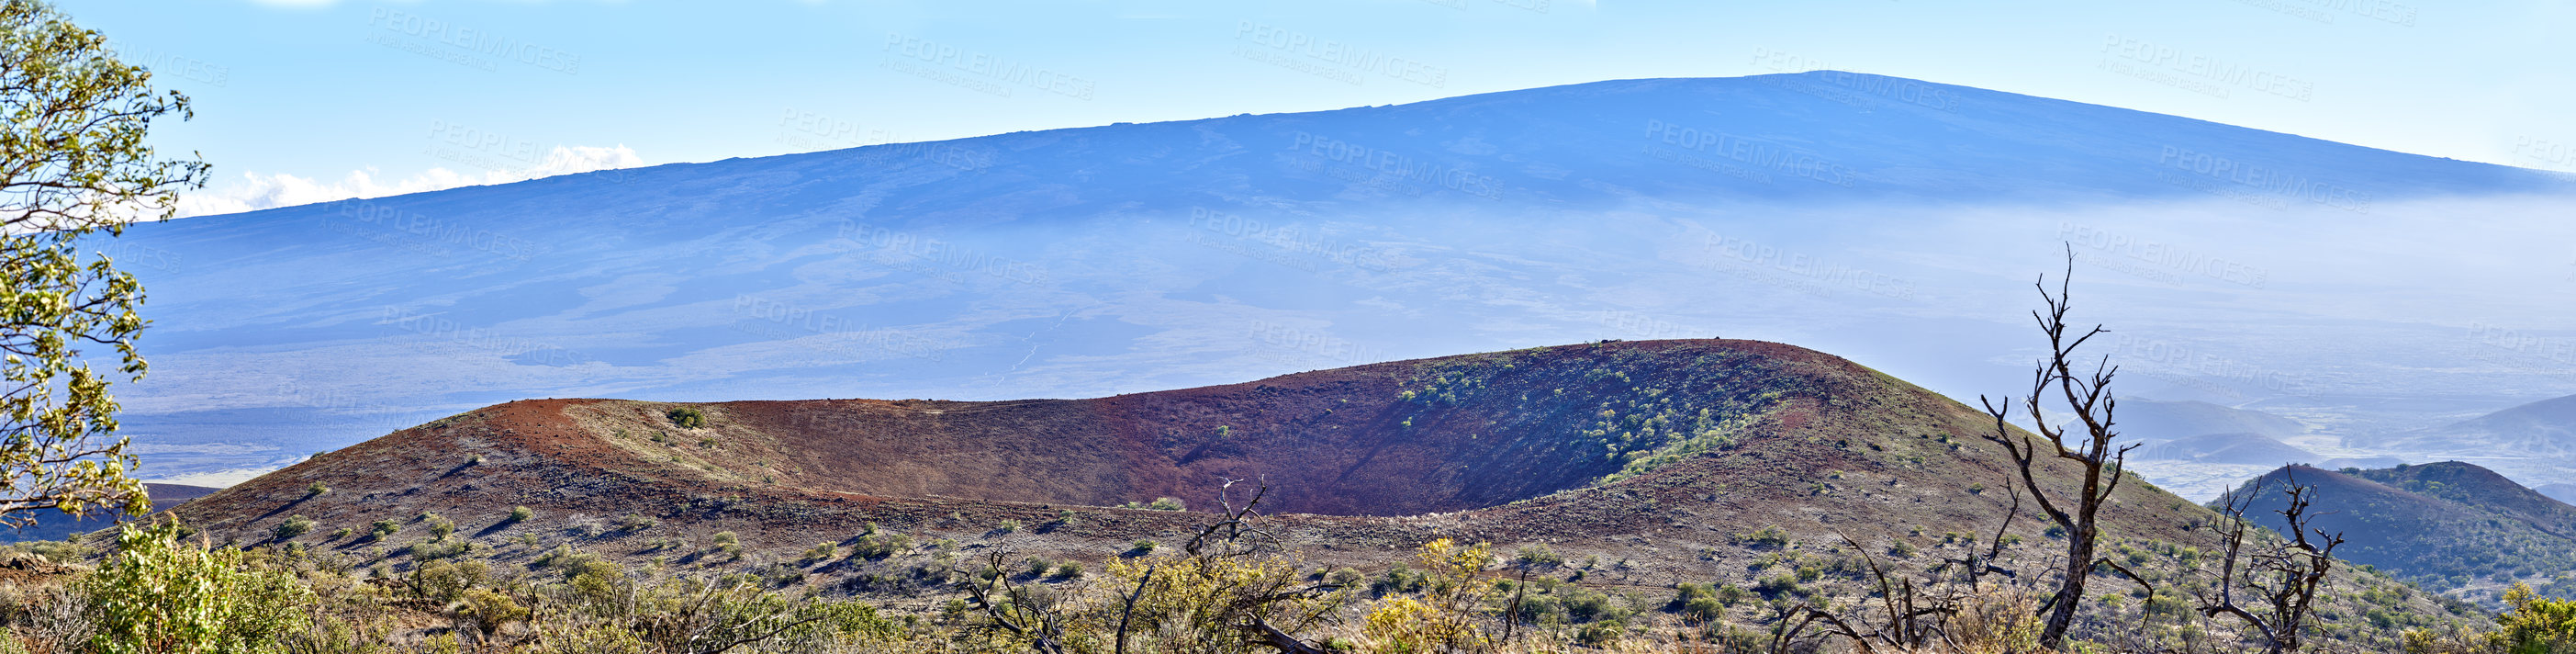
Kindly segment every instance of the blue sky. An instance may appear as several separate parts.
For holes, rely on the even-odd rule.
[[[160,147],[198,151],[218,168],[213,185],[190,201],[192,213],[209,213],[499,181],[599,167],[703,161],[1038,129],[1341,108],[1619,78],[1747,75],[1833,67],[2140,109],[2410,152],[2532,167],[2576,171],[2576,70],[2563,38],[2576,32],[2576,5],[2561,1],[2444,3],[2367,0],[2193,0],[2117,3],[1830,0],[1767,3],[1540,0],[1304,0],[1297,2],[654,2],[223,0],[152,2],[66,0],[59,6],[197,101],[197,119],[158,130]]]

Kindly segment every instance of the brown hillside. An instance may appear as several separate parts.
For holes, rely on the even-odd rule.
[[[704,428],[680,428],[664,416],[678,404],[606,400],[525,400],[467,412],[317,457],[185,505],[176,512],[217,537],[259,543],[293,515],[318,524],[295,542],[407,566],[401,548],[422,541],[419,513],[444,514],[494,559],[524,563],[557,546],[692,565],[735,565],[703,554],[708,533],[738,531],[748,559],[776,568],[819,541],[854,545],[874,526],[944,545],[886,559],[828,559],[794,564],[797,579],[858,592],[924,593],[922,566],[961,546],[1090,563],[1121,554],[1138,538],[1171,544],[1206,521],[1206,513],[1108,508],[1167,495],[1211,508],[1225,479],[1266,479],[1285,543],[1324,564],[1383,570],[1413,546],[1443,535],[1509,547],[1540,542],[1586,564],[1583,585],[1652,596],[1688,580],[1751,584],[1778,556],[1842,557],[1841,533],[1869,548],[1955,557],[1961,533],[1991,534],[2008,507],[2005,457],[1977,435],[1993,425],[1985,413],[1840,358],[1773,342],[1670,340],[1587,344],[1395,362],[1282,376],[1248,383],[1090,399],[987,402],[834,400],[688,403],[706,416]],[[2215,544],[2208,510],[2131,477],[2104,512],[2109,549],[2174,559],[2173,575]],[[2012,529],[2025,542],[2008,553],[2037,570],[2057,546],[2031,504]],[[1738,536],[1776,527],[1796,542],[1785,550]],[[393,520],[406,530],[380,541],[363,537],[374,520]],[[629,513],[652,518],[654,525],[625,532],[610,526]],[[2056,467],[2051,488],[2066,488],[2075,469]],[[533,508],[533,520],[508,521],[513,506]]]
[[[2349,539],[2336,555],[2354,562],[2370,564],[2429,589],[2497,605],[2500,593],[2514,581],[2526,582],[2551,595],[2576,596],[2576,587],[2561,576],[2576,565],[2576,508],[2550,499],[2482,467],[2460,462],[2444,462],[2384,469],[2334,471],[2291,465],[2264,475],[2259,505],[2277,506],[2289,481],[2313,487],[2314,527]],[[2285,527],[2277,513],[2248,512],[2257,523],[2276,530]]]
[[[1225,478],[1268,480],[1279,512],[1364,516],[1396,516],[1466,511],[1507,524],[1594,522],[1609,533],[1651,531],[1712,503],[1733,520],[1820,524],[1830,521],[1989,522],[2004,507],[1999,493],[1970,493],[1970,483],[1999,488],[2007,478],[1975,436],[1985,417],[1954,402],[1832,356],[1776,343],[1683,340],[1605,343],[1387,363],[1290,375],[1241,384],[1090,399],[989,402],[837,400],[704,403],[705,429],[680,429],[663,416],[674,404],[602,400],[527,400],[461,414],[325,455],[192,503],[185,513],[215,529],[254,527],[292,513],[503,512],[516,504],[597,514],[638,511],[666,518],[766,502],[849,508],[953,503],[1106,506],[1170,495],[1206,508]],[[2191,505],[2142,484],[2132,484],[2119,502],[2161,514]],[[1660,460],[1675,462],[1596,488],[1593,481]],[[322,498],[302,497],[314,480],[335,488]]]

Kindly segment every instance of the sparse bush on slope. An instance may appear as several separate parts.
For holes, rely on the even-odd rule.
[[[230,548],[209,548],[180,541],[176,522],[142,527],[130,525],[119,528],[116,553],[77,586],[88,599],[87,614],[95,631],[87,646],[97,654],[181,654],[277,651],[279,636],[300,628],[309,619],[303,609],[314,594],[291,573],[275,569],[252,553]]]

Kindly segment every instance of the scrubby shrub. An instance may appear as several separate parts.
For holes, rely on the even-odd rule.
[[[1626,625],[1619,621],[1611,620],[1595,622],[1586,625],[1577,631],[1575,641],[1582,646],[1598,648],[1609,646],[1618,642],[1626,636]]]
[[[623,579],[623,569],[595,553],[576,550],[569,545],[561,545],[531,562],[531,568],[552,568],[558,570],[567,581],[574,581],[587,574],[596,574],[608,578]]]
[[[533,512],[529,507],[523,506],[517,506],[512,509],[507,518],[504,524],[515,524],[527,521],[533,517]]]
[[[1049,576],[1053,579],[1062,580],[1080,579],[1084,574],[1081,565],[1075,562],[1064,562],[1057,565]]]
[[[1737,535],[1735,539],[1738,543],[1754,547],[1783,548],[1794,542],[1784,530],[1776,526],[1766,526],[1754,532]]]
[[[851,556],[870,560],[880,560],[911,549],[913,545],[912,539],[906,535],[873,533],[871,528],[871,534],[860,537],[852,546]]]
[[[805,552],[800,560],[802,563],[809,564],[834,558],[838,552],[838,547],[833,543],[823,541]]]
[[[996,531],[1006,534],[1017,532],[1024,527],[1020,520],[1012,519],[1003,519],[997,526]]]
[[[620,533],[633,533],[652,528],[658,525],[658,519],[636,513],[630,513],[620,518],[616,524],[616,531]]]
[[[391,519],[380,519],[371,524],[370,539],[377,541],[381,541],[400,532],[403,527],[399,521]]]
[[[1710,585],[1686,582],[1676,586],[1676,595],[1668,608],[1677,611],[1685,619],[1693,622],[1704,623],[1713,621],[1723,616],[1726,603],[1721,600],[1716,590]]]
[[[1588,622],[1623,618],[1628,613],[1614,598],[1604,593],[1577,586],[1568,586],[1563,595],[1563,606],[1569,617],[1576,622]]]
[[[318,497],[329,493],[331,488],[319,481],[314,481],[307,487],[305,497],[308,498]]]
[[[408,547],[406,553],[413,558],[424,561],[457,557],[472,552],[474,544],[469,540],[459,540],[448,542],[422,541]]]
[[[272,533],[276,540],[284,541],[309,533],[314,527],[313,521],[301,515],[293,516],[278,524],[274,529]]]
[[[666,412],[666,418],[676,426],[681,428],[692,429],[703,427],[705,423],[705,417],[702,411],[693,407],[677,407]]]
[[[1184,501],[1177,498],[1167,497],[1160,497],[1148,503],[1127,502],[1120,508],[1163,511],[1182,511],[1186,509]]]
[[[1158,545],[1156,542],[1149,539],[1138,539],[1131,544],[1131,548],[1128,552],[1132,555],[1141,556],[1149,555],[1155,551]]]
[[[117,537],[118,553],[77,584],[87,599],[86,614],[95,632],[89,641],[90,651],[100,654],[136,654],[172,652],[265,652],[281,635],[301,628],[307,619],[301,608],[315,598],[290,572],[272,569],[243,550],[204,547],[180,542],[175,522],[145,527],[121,526]]]
[[[729,561],[740,561],[743,557],[743,549],[736,534],[730,531],[723,531],[715,534],[711,537],[712,551],[727,556]]]
[[[523,621],[531,617],[531,611],[507,595],[483,588],[469,588],[463,594],[464,606],[458,610],[458,616],[469,620],[487,639],[508,623]]]
[[[1773,575],[1759,579],[1753,590],[1767,599],[1775,599],[1791,595],[1804,595],[1806,590],[1799,586],[1796,579],[1788,575]]]
[[[480,561],[450,562],[446,561],[432,561],[417,566],[406,578],[405,586],[415,597],[443,604],[451,603],[464,598],[468,590],[489,582],[490,571],[488,564]]]
[[[436,514],[426,514],[425,521],[432,535],[432,540],[444,540],[453,533],[455,525],[452,521]]]

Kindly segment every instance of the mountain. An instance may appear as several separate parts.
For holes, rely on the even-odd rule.
[[[2335,552],[2339,558],[2370,565],[2428,588],[2493,603],[2512,581],[2527,582],[2546,593],[2563,597],[2576,595],[2576,585],[2564,574],[2576,570],[2576,508],[2524,487],[2486,468],[2454,461],[2346,473],[2303,466],[2287,466],[2258,478],[2263,487],[2247,514],[2258,523],[2278,531],[2286,525],[2275,511],[2284,503],[2287,483],[2313,486],[2311,527],[2345,535],[2349,542]]]
[[[2168,441],[2215,434],[2245,434],[2266,440],[2302,434],[2306,428],[2295,420],[2266,412],[2233,408],[2196,400],[2164,401],[2124,397],[2118,401],[2116,419],[2122,435],[2148,442]],[[2266,461],[2277,465],[2285,460]]]
[[[622,397],[661,401],[928,396],[965,400],[1112,395],[1427,356],[1614,338],[1751,337],[1858,355],[1957,398],[2018,386],[2026,373],[1994,356],[2020,346],[2031,270],[2053,270],[2073,243],[2086,292],[2126,298],[2101,317],[2122,330],[2102,343],[2144,382],[2259,396],[2357,386],[2393,394],[2491,383],[2519,373],[2456,365],[2455,334],[2418,318],[2463,312],[2390,300],[2516,307],[2497,321],[2565,323],[2512,273],[2463,282],[2459,266],[2341,256],[2419,237],[2416,216],[2486,215],[2441,233],[2518,266],[2520,249],[2576,239],[2559,203],[2576,184],[2538,171],[2413,155],[2138,111],[1897,78],[1825,72],[1736,78],[1619,80],[1341,110],[1040,131],[612,171],[138,225],[100,248],[137,273],[148,293],[150,378],[117,387],[125,431],[150,448],[142,472],[162,479],[251,474],[472,408],[529,397]],[[790,121],[778,137],[817,137]]]
[[[2181,461],[2241,465],[2275,465],[2315,461],[2321,458],[2305,450],[2254,433],[2213,433],[2154,443],[2142,447],[2131,454],[2131,459],[2141,461]]]
[[[64,540],[75,535],[104,529],[116,523],[120,515],[99,515],[77,518],[57,510],[48,508],[33,511],[35,523],[18,529],[0,531],[0,543],[43,540]],[[169,509],[178,505],[220,490],[216,488],[175,484],[145,483],[145,487],[156,511]]]
[[[1139,539],[1171,546],[1262,486],[1271,515],[1259,526],[1314,565],[1385,571],[1434,537],[1490,542],[1501,552],[1541,543],[1565,557],[1586,592],[1663,596],[1677,579],[1858,597],[1864,577],[1844,537],[1895,564],[1924,567],[1992,535],[2012,506],[2002,451],[1975,435],[1992,426],[1983,413],[1842,358],[1786,345],[1737,339],[1602,342],[1344,367],[1219,386],[1091,398],[1000,401],[836,400],[676,403],[586,399],[523,400],[471,411],[315,457],[177,508],[183,518],[217,540],[301,547],[390,571],[457,555],[531,569],[588,554],[656,565],[751,571],[778,584],[920,602],[960,551],[1090,565],[1148,548]],[[2148,574],[2178,578],[2213,541],[2208,510],[2143,483],[2125,484],[2101,513],[2115,549]],[[2370,626],[2345,595],[2398,588],[2381,577],[2341,572],[2332,603],[2351,619],[2339,638],[2394,641],[2396,624]],[[2011,525],[2010,566],[2044,566],[2055,544],[2027,502]],[[2042,465],[2045,485],[2071,484],[2080,471],[2053,458]],[[2418,596],[2396,605],[2426,620],[2439,611]],[[1759,602],[1743,602],[1729,619],[1758,621]],[[1169,496],[1192,510],[1136,509]],[[1796,576],[1766,568],[1799,561]]]
[[[2576,456],[2576,394],[2520,405],[2475,418],[2439,427],[2355,440],[2361,446],[2400,451],[2439,454],[2454,453],[2480,456],[2507,453],[2558,458]]]

